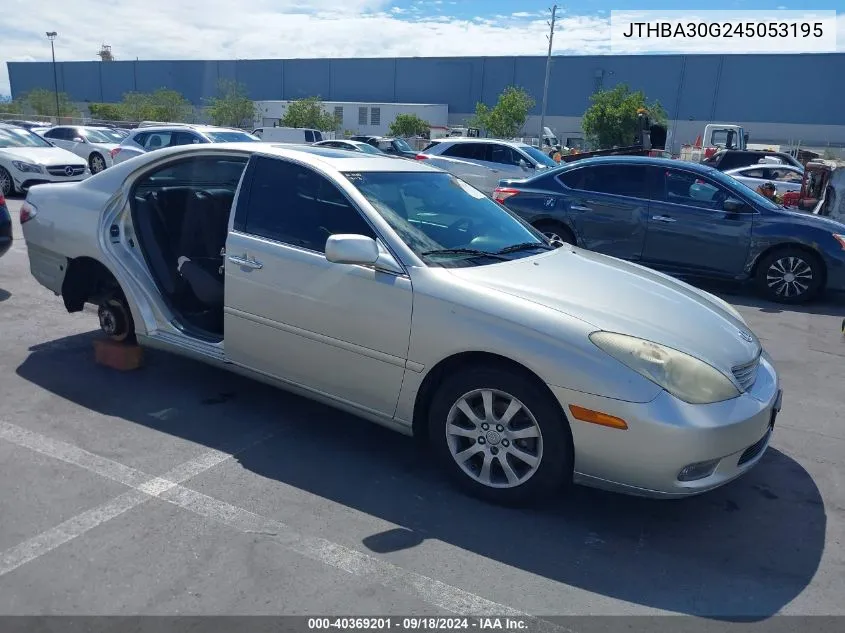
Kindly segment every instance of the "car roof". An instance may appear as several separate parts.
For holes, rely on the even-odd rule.
[[[437,143],[467,143],[471,142],[476,143],[494,143],[518,146],[529,146],[525,143],[520,141],[515,141],[502,139],[463,137],[445,137],[440,139],[433,139],[432,142]]]
[[[238,132],[249,133],[236,128],[230,128],[207,125],[181,124],[167,124],[163,125],[138,127],[132,133],[145,132],[156,132],[180,130],[188,129],[202,133],[213,132],[217,131],[224,132]]]

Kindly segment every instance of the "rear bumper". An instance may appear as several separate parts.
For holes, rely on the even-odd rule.
[[[3,230],[4,229],[0,228],[0,257],[2,257],[10,248],[12,244],[12,238],[10,234],[8,235],[4,234]]]

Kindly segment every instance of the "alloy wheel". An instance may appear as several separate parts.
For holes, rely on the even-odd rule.
[[[809,290],[813,280],[813,270],[809,263],[799,256],[790,255],[774,260],[768,268],[766,276],[766,282],[769,288],[775,295],[786,298],[795,298],[804,294]]]
[[[91,170],[92,174],[98,173],[104,170],[106,166],[103,157],[99,155],[95,155],[91,157]]]
[[[529,409],[517,398],[503,391],[492,389],[476,389],[463,395],[452,405],[447,417],[446,438],[451,455],[463,472],[482,485],[493,488],[512,488],[523,484],[537,472],[543,456],[543,439],[539,424]]]
[[[12,192],[12,182],[10,174],[4,169],[0,168],[0,192],[2,192],[3,196],[9,196]]]
[[[552,232],[543,232],[544,236],[550,241],[551,245],[557,248],[561,247],[568,242],[556,233]]]

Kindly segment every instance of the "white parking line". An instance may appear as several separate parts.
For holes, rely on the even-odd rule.
[[[79,515],[0,554],[0,577],[153,498],[157,498],[198,515],[226,525],[244,533],[264,535],[283,548],[365,580],[417,597],[429,604],[459,615],[523,618],[532,631],[562,632],[571,630],[520,611],[325,539],[300,534],[283,523],[179,485],[269,437],[270,433],[240,443],[240,448],[231,454],[216,450],[207,452],[173,469],[161,477],[154,477],[65,443],[57,441],[0,420],[0,438],[75,465],[134,488],[109,502]]]

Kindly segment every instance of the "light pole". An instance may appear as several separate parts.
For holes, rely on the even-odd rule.
[[[556,13],[559,6],[555,5],[550,9],[551,13],[550,32],[547,37],[549,44],[546,64],[543,97],[541,109],[541,116],[539,140],[539,147],[542,151],[543,143],[545,124],[545,118],[550,75],[550,68],[552,57],[552,52],[554,32],[556,19]]]
[[[59,95],[58,90],[57,75],[54,44],[54,41],[57,36],[57,32],[53,31],[54,32],[47,32],[46,35],[51,44],[52,62],[54,78],[54,88],[56,104],[56,124],[60,123],[59,117],[60,117]]]

